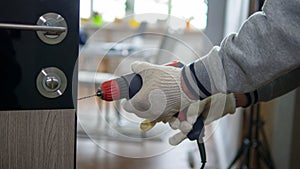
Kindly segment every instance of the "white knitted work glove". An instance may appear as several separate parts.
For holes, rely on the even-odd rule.
[[[186,107],[193,102],[196,102],[188,98],[184,92],[182,91],[180,79],[181,75],[181,69],[179,68],[169,66],[155,65],[145,62],[134,62],[131,66],[132,71],[140,75],[143,81],[142,87],[138,93],[133,97],[129,100],[123,101],[122,103],[124,110],[135,114],[139,117],[147,119],[152,121],[158,118],[169,117],[180,111],[182,107]]]
[[[172,145],[177,145],[187,138],[187,134],[191,131],[195,122],[199,115],[203,115],[202,116],[204,120],[204,124],[207,125],[216,120],[226,115],[227,114],[232,114],[235,112],[236,106],[236,101],[234,95],[235,94],[223,94],[219,93],[205,99],[204,100],[193,103],[188,107],[186,111],[181,111],[178,116],[179,117],[174,117],[170,120],[169,121],[169,125],[170,125],[172,129],[178,129],[181,131],[169,138],[169,143]]]

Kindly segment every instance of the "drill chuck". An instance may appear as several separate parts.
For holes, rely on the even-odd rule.
[[[127,74],[115,79],[107,81],[101,84],[100,89],[99,87],[98,91],[101,91],[101,99],[108,101],[118,100],[124,98],[129,99],[133,97],[140,89],[142,86],[142,79],[140,75],[133,73],[129,73],[131,74]]]

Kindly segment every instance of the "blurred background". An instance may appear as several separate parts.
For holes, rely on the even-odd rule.
[[[262,1],[254,0],[170,0],[80,0],[80,55],[78,61],[79,76],[78,97],[86,96],[94,93],[98,86],[105,81],[129,72],[131,63],[138,60],[159,64],[163,64],[175,60],[179,60],[186,64],[206,54],[213,45],[218,45],[225,36],[232,32],[236,32],[248,16],[259,9]],[[165,124],[158,124],[148,132],[142,132],[139,128],[139,123],[143,120],[124,111],[120,105],[120,101],[112,102],[102,101],[94,97],[84,100],[78,101],[77,106],[78,123],[77,130],[77,169],[140,169],[199,168],[201,164],[199,154],[196,143],[187,141],[175,147],[168,145],[168,137],[175,133]],[[297,127],[295,122],[296,98],[300,94],[295,90],[284,96],[269,102],[260,104],[260,113],[265,133],[266,146],[270,149],[275,168],[290,168],[294,162],[292,156],[295,152],[290,146],[295,144]],[[236,113],[214,123],[208,127],[205,138],[207,158],[207,168],[227,168],[236,155],[248,130],[247,125],[250,109],[238,109]],[[268,168],[261,161],[261,168]],[[250,162],[256,164],[257,159]]]

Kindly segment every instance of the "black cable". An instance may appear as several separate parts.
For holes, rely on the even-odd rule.
[[[197,143],[197,144],[199,151],[202,164],[201,168],[199,169],[203,169],[205,167],[206,159],[206,155],[205,146],[203,140],[205,130],[203,117],[199,115],[196,121],[193,126],[192,130],[187,134],[187,136],[191,141],[195,140]]]
[[[201,142],[198,140],[197,139],[197,143],[200,155],[202,165],[200,169],[204,169],[205,165],[207,161],[206,160],[206,154],[204,142],[199,143]]]
[[[193,140],[197,141],[197,143],[199,151],[202,164],[201,168],[199,169],[203,169],[205,165],[206,161],[206,155],[205,148],[203,140],[205,130],[203,117],[199,115],[196,121],[193,126],[192,130],[187,134],[187,136],[192,142]]]

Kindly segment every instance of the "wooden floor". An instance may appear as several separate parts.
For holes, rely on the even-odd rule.
[[[200,168],[201,163],[197,148],[196,149],[195,143],[189,142],[185,142],[171,150],[161,154],[152,157],[144,158],[131,158],[118,156],[104,150],[88,138],[77,138],[77,169],[187,169],[192,168],[191,165],[195,168]],[[206,168],[209,169],[209,168],[214,169],[219,168],[218,163],[212,142],[206,143],[207,157],[207,161]],[[127,146],[130,144],[137,144],[136,149],[142,148],[139,143],[135,143],[107,141],[107,144],[118,144],[121,150],[121,146]],[[188,154],[192,154],[194,160],[189,161]]]

